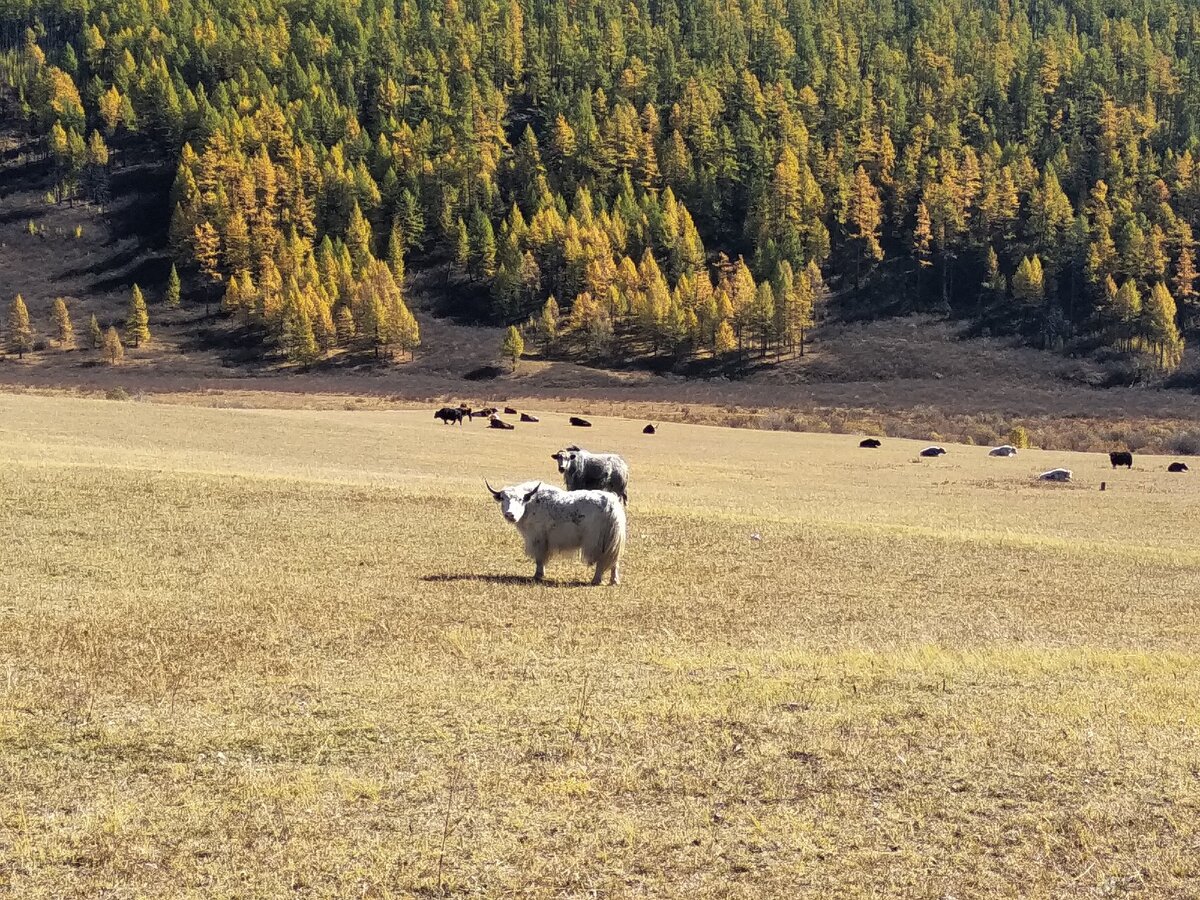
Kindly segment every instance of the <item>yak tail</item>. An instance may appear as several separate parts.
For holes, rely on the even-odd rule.
[[[595,558],[585,561],[604,569],[610,569],[618,563],[623,552],[626,539],[626,518],[623,506],[613,504],[610,515],[606,517],[602,532],[597,543]]]

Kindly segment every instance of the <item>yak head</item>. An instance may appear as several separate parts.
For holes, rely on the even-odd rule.
[[[566,472],[581,450],[582,449],[573,445],[560,450],[551,456],[557,463],[560,474]]]
[[[485,484],[495,500],[500,504],[501,511],[506,521],[513,524],[518,524],[524,514],[526,506],[534,497],[542,487],[541,481],[531,490],[524,491],[521,486],[515,487],[509,487],[502,490],[493,490],[485,479]]]

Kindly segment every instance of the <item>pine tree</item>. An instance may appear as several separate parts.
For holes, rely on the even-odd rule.
[[[1120,342],[1126,350],[1131,349],[1134,343],[1136,325],[1141,315],[1142,309],[1142,297],[1133,278],[1129,278],[1123,283],[1115,294],[1113,304]]]
[[[469,233],[465,222],[460,216],[457,221],[455,232],[455,240],[454,263],[460,273],[467,274],[471,261],[471,246]]]
[[[148,311],[142,291],[138,285],[134,284],[132,290],[125,323],[125,341],[132,343],[135,348],[150,343],[151,336],[148,324]]]
[[[813,262],[795,278],[795,295],[792,306],[793,311],[788,328],[798,337],[800,357],[805,355],[806,335],[813,326],[816,295],[811,268],[816,268]]]
[[[477,207],[472,218],[470,238],[470,268],[473,278],[487,280],[493,278],[496,273],[496,258],[497,250],[494,232],[490,219]]]
[[[114,366],[119,364],[124,360],[125,354],[125,350],[115,326],[111,326],[105,334],[104,343],[104,348],[105,356],[109,364]]]
[[[1176,324],[1176,304],[1163,282],[1156,282],[1142,308],[1141,321],[1142,337],[1152,350],[1157,367],[1163,371],[1171,371],[1178,367],[1182,357],[1184,345]]]
[[[397,283],[403,282],[405,274],[404,251],[405,245],[403,235],[398,222],[394,222],[389,236],[387,250],[387,261]]]
[[[400,303],[397,310],[396,342],[402,352],[408,353],[411,360],[414,356],[415,351],[421,344],[419,324],[407,305]]]
[[[524,341],[518,329],[514,326],[509,326],[501,345],[501,353],[503,357],[511,360],[512,371],[516,372],[517,362],[524,353]]]
[[[849,237],[854,248],[854,286],[857,291],[861,278],[861,266],[865,260],[870,266],[884,259],[884,252],[880,242],[880,230],[882,223],[882,206],[878,190],[872,183],[864,167],[860,166],[856,170],[848,199],[848,216]]]
[[[100,349],[104,342],[104,335],[96,317],[93,313],[89,325],[89,344],[92,350],[96,350]]]
[[[543,307],[539,322],[539,330],[542,336],[545,350],[550,350],[558,340],[560,311],[555,298],[552,294],[547,300]]]
[[[728,319],[722,319],[717,326],[716,335],[714,343],[714,351],[719,355],[725,355],[737,349],[738,343]]]
[[[175,309],[180,306],[181,298],[181,282],[175,265],[172,264],[163,301],[168,309]]]
[[[356,201],[351,211],[349,223],[347,227],[345,243],[350,253],[356,275],[365,270],[372,258],[371,246],[372,242],[372,234],[371,227],[364,216],[359,205]]]
[[[291,293],[283,311],[282,345],[288,361],[300,366],[302,371],[306,371],[319,357],[320,353],[310,316],[296,295]]]
[[[33,337],[28,310],[22,296],[18,293],[11,302],[8,313],[5,341],[7,351],[21,358],[33,349]]]
[[[1014,297],[1028,307],[1040,307],[1045,297],[1045,289],[1044,272],[1039,257],[1036,255],[1023,258],[1014,276],[1012,285]]]
[[[757,289],[753,312],[754,327],[759,336],[760,342],[761,355],[765,357],[774,333],[775,309],[774,293],[770,283],[765,280],[760,282]]]
[[[55,325],[55,338],[60,348],[65,350],[74,349],[76,342],[74,327],[71,321],[68,307],[64,299],[60,297],[55,299],[52,310],[52,315]]]
[[[354,339],[356,332],[355,322],[350,307],[342,305],[338,308],[335,318],[335,330],[337,346],[344,348],[350,346]]]
[[[1191,322],[1196,316],[1196,301],[1197,295],[1196,286],[1197,274],[1194,242],[1191,228],[1186,222],[1180,221],[1176,226],[1175,239],[1178,250],[1172,284],[1173,296],[1183,308],[1185,321]]]

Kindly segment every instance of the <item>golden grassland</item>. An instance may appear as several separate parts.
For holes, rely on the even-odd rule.
[[[1139,457],[1135,470],[1112,472],[1103,456],[1032,450],[1008,461],[956,444],[943,459],[916,461],[917,443],[890,439],[880,451],[858,451],[855,438],[673,425],[643,437],[640,422],[600,418],[590,432],[567,428],[561,413],[512,432],[436,424],[429,411],[233,410],[0,393],[0,893],[11,897],[542,896],[762,897],[766,896],[933,897],[1196,896],[1200,891],[1200,475],[1168,475],[1164,458]],[[565,559],[551,564],[543,587],[481,484],[556,477],[550,452],[579,439],[591,449],[621,451],[633,466],[629,543],[622,587],[582,588],[589,570]],[[1075,469],[1077,484],[1039,485],[1032,475],[1056,464]]]

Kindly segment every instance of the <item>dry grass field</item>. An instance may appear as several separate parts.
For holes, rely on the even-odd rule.
[[[1012,460],[989,459],[982,448],[951,445],[946,458],[916,462],[917,443],[889,439],[880,451],[858,451],[855,438],[672,425],[645,437],[638,422],[599,418],[590,433],[568,428],[561,413],[511,433],[435,424],[428,411],[234,410],[0,393],[0,895],[25,898],[534,896],[541,897],[1197,897],[1200,886],[1200,474],[1167,475],[1165,458],[1139,457],[1135,470],[1114,472],[1100,455],[1029,451]],[[556,476],[550,452],[579,438],[592,449],[621,451],[632,464],[630,536],[622,587],[589,588],[583,565],[558,560],[542,587],[482,484]],[[1075,485],[1035,484],[1031,475],[1056,464],[1076,469]]]

